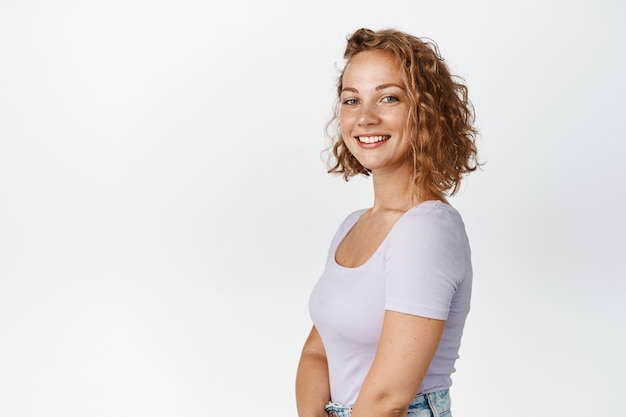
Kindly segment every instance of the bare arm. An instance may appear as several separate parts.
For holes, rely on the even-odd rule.
[[[435,353],[443,332],[445,321],[433,319],[391,311],[386,311],[380,340],[375,358],[371,368],[364,382],[353,410],[352,417],[402,417],[406,416],[408,405],[417,393]]]
[[[296,380],[296,397],[298,413],[299,417],[327,417],[324,407],[330,400],[329,375],[326,354],[321,338],[314,325],[303,347],[298,369]]]

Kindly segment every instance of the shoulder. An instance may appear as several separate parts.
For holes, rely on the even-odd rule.
[[[462,257],[468,257],[470,253],[469,242],[461,216],[457,210],[448,204],[438,201],[427,201],[407,211],[398,221],[389,235],[388,247],[390,255],[402,255],[413,258],[436,259],[455,257],[461,254],[466,254]]]
[[[455,208],[448,204],[438,201],[427,201],[408,210],[397,222],[394,232],[398,234],[416,232],[423,233],[434,232],[441,233],[457,231],[464,231],[465,227],[460,214]]]
[[[332,240],[331,245],[331,251],[335,249],[348,232],[349,232],[359,219],[362,214],[366,211],[366,209],[362,209],[353,212],[348,215],[340,224]]]
[[[361,216],[368,209],[361,209],[355,211],[351,213],[344,219],[339,228],[338,231],[340,233],[343,231],[347,231],[353,227],[358,221]]]

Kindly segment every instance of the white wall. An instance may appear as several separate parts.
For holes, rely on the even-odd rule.
[[[484,170],[473,174],[453,202],[463,213],[473,244],[475,275],[473,309],[467,325],[453,391],[455,416],[625,415],[624,382],[626,244],[624,143],[626,7],[619,1],[529,1],[513,3],[490,1],[321,1],[302,4],[282,0],[229,2],[116,0],[105,2],[9,0],[0,5],[0,416],[294,416],[293,379],[301,345],[309,329],[307,297],[322,268],[329,241],[340,220],[350,211],[370,204],[368,180],[343,181],[326,175],[319,153],[327,145],[322,129],[331,112],[335,79],[346,36],[358,27],[395,27],[436,40],[453,70],[466,78],[477,111]]]

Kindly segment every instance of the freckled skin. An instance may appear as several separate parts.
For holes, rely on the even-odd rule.
[[[341,95],[340,123],[343,140],[350,151],[362,165],[374,172],[398,169],[402,165],[409,164],[407,157],[410,147],[407,127],[409,104],[400,68],[396,59],[387,53],[379,51],[364,51],[352,57],[343,75],[343,89]],[[383,136],[389,139],[373,143],[363,143],[358,140],[357,136]]]

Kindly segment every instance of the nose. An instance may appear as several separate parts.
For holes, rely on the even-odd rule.
[[[375,104],[364,104],[360,107],[360,111],[358,117],[358,124],[362,126],[371,125],[378,123],[379,117],[377,109]]]

